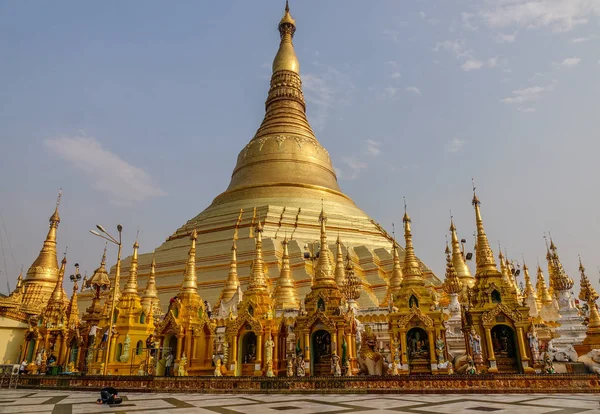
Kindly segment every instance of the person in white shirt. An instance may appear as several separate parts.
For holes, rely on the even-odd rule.
[[[95,338],[97,333],[97,331],[99,328],[96,324],[92,325],[88,334],[88,347],[89,347],[93,346],[95,342]]]
[[[24,359],[21,364],[19,370],[19,372],[20,374],[24,374],[26,372],[26,368],[28,364],[26,359]]]
[[[171,368],[173,360],[173,356],[172,353],[169,353],[166,358],[165,367],[165,376],[169,377],[170,375],[171,377]]]

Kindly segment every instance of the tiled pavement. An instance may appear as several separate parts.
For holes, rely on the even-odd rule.
[[[24,413],[81,414],[104,413],[120,414],[131,413],[173,413],[177,414],[192,413],[229,414],[314,414],[361,413],[371,412],[399,414],[403,413],[426,414],[463,413],[467,414],[488,413],[500,414],[507,413],[541,414],[548,413],[558,414],[593,413],[600,414],[600,395],[586,394],[534,394],[526,395],[505,394],[419,395],[411,394],[389,395],[298,395],[285,394],[269,395],[264,394],[240,395],[141,393],[123,393],[124,402],[117,406],[98,405],[94,402],[100,394],[91,392],[39,391],[22,389],[8,390],[0,390],[0,413]]]

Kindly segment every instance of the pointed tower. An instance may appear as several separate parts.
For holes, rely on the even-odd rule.
[[[402,268],[399,257],[399,247],[394,237],[392,251],[393,266],[388,285],[388,291],[386,295],[386,299],[382,305],[387,306],[393,303],[399,292],[403,279]]]
[[[403,217],[405,242],[405,253],[402,271],[403,274],[402,287],[413,286],[424,286],[424,281],[423,279],[420,265],[416,258],[412,241],[411,224],[411,220],[406,210],[406,205],[405,208],[405,212]]]
[[[240,285],[239,279],[237,271],[237,246],[236,239],[234,238],[231,249],[231,260],[230,262],[228,278],[225,286],[221,293],[220,297],[218,301],[217,306],[222,302],[228,302],[235,294],[237,292]]]
[[[126,313],[131,313],[137,316],[141,311],[141,301],[138,292],[138,254],[139,244],[137,238],[133,246],[133,254],[129,270],[129,275],[123,291],[119,299],[118,306],[120,316]]]
[[[43,323],[47,328],[54,327],[62,327],[66,321],[65,318],[66,308],[63,293],[63,281],[67,260],[65,255],[61,262],[61,266],[59,270],[59,276],[52,294],[44,311],[43,316]]]
[[[539,299],[540,303],[540,307],[539,314],[542,320],[547,324],[555,324],[559,316],[557,307],[555,308],[553,300],[549,292],[545,281],[545,277],[542,268],[538,262],[537,269],[537,276],[536,287],[537,295]]]
[[[178,297],[182,299],[187,296],[196,298],[197,295],[199,299],[196,270],[196,243],[198,236],[195,228],[190,235],[191,245],[189,250],[187,263],[184,274],[184,278],[179,291]]]
[[[445,255],[446,253],[446,269],[445,280],[443,286],[444,291],[451,297],[451,308],[454,304],[455,308],[458,303],[458,295],[462,290],[462,283],[458,276],[454,266],[453,260],[449,246],[446,243]]]
[[[467,287],[473,287],[475,281],[465,260],[464,253],[461,248],[457,234],[456,228],[453,221],[451,216],[451,224],[449,229],[451,233],[452,256],[453,266],[455,270],[457,277],[459,278],[464,289]]]
[[[480,369],[489,373],[531,373],[535,370],[529,365],[533,357],[530,348],[526,345],[525,333],[530,331],[531,325],[528,307],[518,300],[511,272],[507,266],[503,254],[499,252],[500,264],[502,272],[498,271],[494,258],[484,227],[480,209],[480,202],[475,192],[474,186],[472,204],[475,211],[477,234],[476,263],[475,285],[468,295],[470,305],[466,313],[464,332],[470,332],[469,336],[479,335],[481,339],[481,351],[472,357]],[[512,343],[512,347],[515,351],[508,354],[498,343],[501,338]],[[497,360],[503,361],[497,365]]]
[[[86,310],[82,318],[90,326],[98,324],[104,312],[104,309],[100,302],[102,294],[111,287],[111,284],[106,267],[106,245],[105,245],[100,265],[94,272],[91,278],[82,282],[82,289],[89,288],[92,292],[92,301],[90,305]],[[109,295],[108,300],[112,297]]]
[[[34,313],[46,305],[56,285],[59,270],[58,265],[56,247],[57,233],[57,229],[60,222],[59,211],[58,211],[62,194],[60,190],[57,200],[55,210],[49,220],[49,230],[40,253],[27,272],[27,275],[23,282],[25,293],[23,300],[23,310],[27,313],[32,312]]]
[[[148,278],[147,284],[142,296],[141,300],[141,304],[143,311],[146,315],[153,315],[154,320],[158,320],[163,314],[160,305],[160,301],[157,290],[156,283],[156,261],[154,257],[151,264],[150,274]]]
[[[344,260],[342,249],[342,245],[339,234],[336,243],[337,249],[336,256],[335,277],[335,281],[338,287],[340,288],[344,285],[345,281]]]
[[[69,304],[67,308],[67,317],[68,325],[69,329],[75,329],[79,324],[79,311],[77,293],[79,287],[76,279],[73,285],[73,289]]]
[[[532,318],[537,318],[541,309],[541,300],[539,299],[535,290],[533,287],[529,273],[529,270],[525,262],[523,262],[523,268],[525,283],[525,290],[523,295],[525,302],[529,308],[529,313]]]
[[[595,349],[600,349],[600,317],[596,302],[600,297],[585,274],[585,269],[581,261],[581,257],[579,257],[579,270],[581,275],[579,299],[587,303],[589,310],[589,320],[587,326],[586,336],[581,346],[574,346],[579,356],[583,355]]]
[[[283,247],[282,265],[276,288],[273,295],[274,299],[274,305],[276,310],[285,309],[298,309],[300,304],[296,287],[291,274],[288,245],[287,235],[282,243]]]

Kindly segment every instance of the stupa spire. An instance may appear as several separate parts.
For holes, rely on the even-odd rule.
[[[25,294],[23,300],[24,305],[38,306],[46,303],[51,296],[58,278],[58,264],[56,247],[57,241],[57,229],[60,222],[59,209],[62,193],[62,188],[58,195],[55,209],[49,220],[49,229],[41,250],[38,256],[28,270],[24,282]]]
[[[495,263],[493,253],[488,240],[487,236],[485,232],[480,210],[480,202],[475,191],[475,186],[473,186],[473,197],[472,201],[475,211],[477,234],[476,263],[476,277],[485,277],[490,274],[497,275],[499,273]]]
[[[63,290],[63,285],[64,275],[66,268],[67,261],[66,256],[66,252],[61,262],[61,266],[59,270],[58,279],[57,281],[51,297],[49,303],[53,302],[62,305],[64,301]]]
[[[552,304],[552,299],[546,284],[544,275],[541,267],[538,262],[537,269],[537,279],[536,283],[537,295],[541,302],[542,306]]]
[[[180,291],[181,293],[185,292],[197,294],[198,284],[197,286],[196,263],[196,249],[197,231],[195,228],[190,235],[191,244],[190,249],[188,253],[188,259],[185,271],[184,278]]]
[[[286,235],[282,243],[283,247],[282,266],[274,294],[275,309],[295,309],[299,308],[299,299],[295,284],[291,274],[290,265],[288,246],[289,243]]]
[[[560,261],[558,254],[557,249],[550,236],[550,244],[548,264],[549,271],[551,279],[551,285],[555,291],[570,291],[574,285],[574,281],[567,275]]]
[[[139,246],[138,239],[137,236],[133,246],[133,255],[131,261],[129,272],[129,276],[122,293],[124,298],[131,296],[138,296],[138,279],[137,281],[138,273],[138,254]]]
[[[142,307],[147,314],[154,313],[155,308],[158,308],[159,298],[157,289],[156,284],[156,265],[155,252],[153,252],[153,256],[151,264],[150,275],[149,275],[145,290],[144,290],[141,301]]]
[[[267,292],[267,284],[264,271],[264,262],[262,252],[262,239],[263,227],[259,218],[255,230],[255,258],[252,267],[252,271],[250,277],[248,290],[258,292]]]
[[[405,212],[403,217],[405,244],[405,251],[404,262],[402,271],[403,275],[403,283],[415,284],[413,283],[423,284],[422,274],[420,266],[414,252],[411,229],[411,220],[407,212],[406,201],[404,206]]]
[[[532,283],[531,278],[529,274],[529,269],[526,264],[524,260],[523,262],[523,268],[525,284],[525,291],[523,295],[526,299],[530,296],[532,296],[535,300],[537,306],[539,311],[539,309],[541,304],[541,302],[537,295],[536,291],[533,286]]]
[[[451,254],[451,251],[447,242],[445,251],[446,257],[446,269],[445,280],[443,286],[444,291],[450,295],[455,294],[459,294],[462,290],[462,285],[461,281],[458,277],[455,269]]]
[[[315,268],[315,283],[313,287],[338,287],[335,282],[335,279],[333,275],[333,268],[330,257],[327,241],[326,227],[327,217],[323,206],[319,215],[320,229],[320,247],[319,256]]]
[[[240,284],[238,275],[237,270],[237,245],[235,237],[232,243],[231,252],[231,256],[230,267],[227,281],[225,286],[221,293],[219,302],[224,301],[229,301],[235,294]]]
[[[401,286],[403,277],[402,268],[400,261],[399,254],[399,247],[394,236],[392,252],[393,266],[391,274],[389,281],[388,292],[387,296],[391,301],[392,295],[396,295],[399,291]]]
[[[597,308],[596,301],[598,300],[599,296],[595,289],[585,274],[585,269],[579,256],[579,269],[581,277],[579,298],[587,303],[589,310],[589,317],[588,328],[586,333],[587,337],[600,335],[600,316]]]
[[[474,283],[474,279],[471,274],[470,270],[465,261],[464,255],[460,245],[459,240],[457,234],[457,230],[454,224],[452,214],[451,217],[451,223],[449,229],[451,233],[452,257],[453,265],[456,272],[457,277],[461,280],[462,284],[473,285]]]
[[[335,272],[335,281],[339,288],[343,287],[345,283],[345,278],[344,259],[342,249],[342,244],[339,235],[336,242],[337,249],[336,256],[336,264],[334,274]]]

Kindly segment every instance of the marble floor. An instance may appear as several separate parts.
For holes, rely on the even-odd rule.
[[[267,414],[313,414],[364,413],[368,412],[429,414],[460,413],[470,414],[485,413],[564,414],[587,413],[600,413],[600,395],[588,394],[484,394],[442,395],[438,394],[420,395],[410,394],[388,395],[294,395],[288,394],[262,395],[215,395],[168,393],[123,393],[123,404],[115,406],[99,405],[95,403],[100,393],[71,391],[41,391],[20,389],[16,390],[0,389],[0,413],[34,413],[71,414],[112,413],[116,414],[135,413],[156,413]]]

